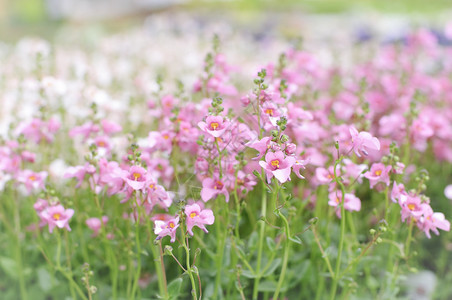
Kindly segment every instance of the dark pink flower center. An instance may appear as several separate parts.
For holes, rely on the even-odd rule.
[[[215,183],[214,188],[214,189],[218,189],[219,190],[223,189],[224,185],[222,182],[217,180]]]

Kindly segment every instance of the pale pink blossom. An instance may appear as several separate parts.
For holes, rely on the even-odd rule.
[[[360,132],[358,132],[356,128],[352,125],[349,129],[352,140],[353,149],[355,153],[359,158],[362,155],[368,156],[368,151],[369,149],[376,150],[380,150],[380,144],[379,140],[375,137],[374,137],[369,133],[364,131]]]
[[[290,179],[291,168],[296,161],[294,157],[290,156],[285,157],[284,153],[281,150],[276,152],[268,152],[265,157],[265,161],[259,161],[260,166],[265,170],[266,176],[269,184],[271,180],[274,177],[283,184]]]
[[[185,210],[187,229],[188,233],[193,236],[193,227],[196,226],[200,228],[207,233],[208,232],[204,225],[211,225],[214,223],[215,219],[213,212],[209,209],[201,209],[200,205],[196,203],[190,205],[186,205]]]

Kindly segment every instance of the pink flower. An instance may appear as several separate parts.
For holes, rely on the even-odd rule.
[[[166,236],[170,236],[171,238],[170,242],[174,242],[176,238],[176,231],[180,224],[179,223],[179,216],[175,217],[168,218],[165,220],[155,220],[154,223],[155,227],[154,228],[154,233],[159,236],[157,236],[156,240],[159,240]]]
[[[360,199],[355,196],[356,195],[350,193],[346,193],[344,198],[345,198],[344,208],[349,211],[360,211],[361,207],[361,203]],[[340,206],[339,206],[342,200],[342,193],[337,191],[329,194],[329,200],[328,204],[331,206],[336,208],[336,213],[338,217],[341,217],[341,213]]]
[[[203,187],[201,191],[201,197],[204,202],[206,202],[209,200],[214,198],[220,194],[224,194],[226,202],[229,202],[229,194],[223,181],[218,178],[205,178],[202,182]]]
[[[94,174],[96,172],[96,168],[92,165],[88,163],[87,163],[83,166],[68,167],[68,168],[63,176],[63,178],[76,178],[78,181],[76,188],[80,187],[83,181],[86,174],[86,173],[90,174]]]
[[[103,120],[101,121],[102,129],[106,135],[109,135],[123,131],[122,130],[122,126],[114,122],[106,120]]]
[[[71,229],[69,226],[69,221],[72,217],[74,213],[74,209],[65,209],[60,203],[59,205],[47,207],[47,209],[43,210],[40,215],[42,219],[49,225],[49,232],[52,233],[55,227],[62,228],[66,228],[69,232]]]
[[[101,156],[105,156],[105,155],[110,153],[111,147],[111,145],[108,137],[106,136],[99,136],[94,139],[94,144],[98,147],[98,151],[100,155]]]
[[[290,178],[291,168],[295,162],[295,158],[290,156],[285,157],[284,153],[280,151],[275,152],[268,152],[265,157],[265,161],[259,161],[260,166],[265,170],[268,183],[269,184],[274,175],[279,182],[283,183],[289,180],[290,182]]]
[[[157,184],[157,182],[151,177],[147,179],[146,186],[145,185],[147,195],[146,196],[147,200],[151,205],[152,203],[152,207],[157,204],[166,209],[167,208],[171,206],[172,202],[172,200],[169,194],[164,188],[163,186]]]
[[[168,130],[165,130],[161,131],[154,131],[150,132],[148,137],[149,143],[149,147],[153,150],[159,150],[164,151],[171,152],[172,148],[172,144],[175,137],[176,136],[174,132]]]
[[[327,184],[331,183],[334,179],[335,178],[334,171],[334,166],[329,166],[328,170],[322,167],[316,168],[315,173],[315,177],[320,184]],[[338,166],[337,164],[336,171],[336,175],[339,176],[341,175],[340,168],[339,164]]]
[[[408,194],[405,190],[405,188],[403,184],[397,184],[394,180],[393,187],[391,194],[391,200],[395,203],[404,203],[406,200],[408,196]]]
[[[104,226],[108,221],[108,217],[103,215],[102,220],[101,220],[97,218],[89,218],[86,220],[86,224],[92,231],[93,229],[93,237],[97,236],[103,224]]]
[[[421,203],[421,199],[416,195],[409,195],[402,201],[399,200],[399,203],[402,209],[401,210],[401,217],[403,222],[407,219],[411,220],[412,218],[416,220],[416,221],[420,219],[424,212],[424,207],[422,206],[427,205],[429,204],[423,204]]]
[[[439,235],[438,229],[440,229],[446,231],[450,231],[450,223],[447,219],[446,221],[444,214],[439,212],[433,212],[431,208],[429,207],[427,208],[425,212],[423,218],[422,216],[419,223],[418,224],[418,228],[420,225],[420,229],[424,231],[424,232],[428,238],[431,238],[430,234],[430,230],[434,232],[437,235]]]
[[[223,119],[223,117],[219,116],[209,116],[206,118],[206,122],[199,122],[198,125],[201,129],[203,131],[207,133],[208,133],[214,137],[220,137],[226,130],[229,126],[229,122]]]
[[[33,191],[34,190],[44,190],[45,188],[45,178],[46,180],[48,174],[44,171],[37,173],[30,170],[23,170],[19,175],[17,180],[25,185],[26,188],[29,193]]]
[[[352,140],[353,149],[355,153],[358,157],[361,157],[361,154],[368,155],[368,149],[376,150],[380,150],[380,144],[379,140],[375,137],[374,137],[369,133],[364,131],[360,132],[358,132],[356,128],[352,125],[349,129]]]
[[[300,170],[306,168],[307,160],[296,159],[292,167],[293,168],[293,172],[301,179],[302,179],[306,178],[300,174]]]
[[[99,126],[95,124],[92,122],[88,122],[80,126],[77,126],[70,130],[69,135],[71,138],[76,136],[77,135],[82,135],[86,139],[93,133],[97,133],[99,130]]]
[[[192,230],[195,225],[200,228],[207,233],[208,232],[204,225],[212,225],[215,219],[212,210],[208,209],[202,209],[198,204],[194,203],[194,204],[185,206],[185,209],[187,229],[188,233],[193,236],[193,232]]]
[[[253,160],[258,160],[265,154],[268,149],[270,149],[273,143],[271,140],[271,137],[265,137],[260,140],[247,143],[246,146],[247,146],[254,149],[258,151],[259,153],[255,158],[254,156]]]
[[[146,183],[146,179],[145,177],[146,173],[145,169],[139,166],[134,165],[129,169],[129,173],[128,174],[124,179],[129,186],[130,187],[134,190],[138,190],[143,189]]]
[[[370,183],[370,187],[373,188],[377,183],[382,182],[388,186],[389,186],[390,182],[390,180],[389,173],[392,167],[390,166],[385,166],[384,164],[380,163],[374,163],[371,167],[371,169],[365,173],[364,172],[364,176],[368,179]]]
[[[44,199],[38,198],[34,205],[33,206],[37,213],[39,213],[46,209],[47,208],[49,204],[47,203],[49,202]]]

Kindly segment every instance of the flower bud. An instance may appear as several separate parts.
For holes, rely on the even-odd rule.
[[[290,143],[286,145],[285,151],[287,155],[291,155],[295,153],[296,149],[296,145],[294,143]]]

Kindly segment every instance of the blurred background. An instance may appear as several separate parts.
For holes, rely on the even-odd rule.
[[[182,12],[203,20],[211,18],[220,19],[235,23],[242,28],[251,29],[264,25],[273,28],[278,24],[277,30],[281,30],[285,34],[291,34],[290,29],[295,30],[304,27],[293,25],[302,24],[304,20],[309,19],[309,24],[316,24],[316,31],[320,28],[335,35],[350,27],[356,32],[365,35],[367,30],[392,33],[396,30],[402,30],[408,20],[412,23],[422,25],[428,24],[433,27],[452,19],[452,0],[435,0],[431,1],[417,0],[283,0],[276,1],[268,0],[0,0],[0,38],[5,41],[16,41],[22,37],[33,35],[53,39],[62,27],[72,26],[82,30],[95,28],[110,31],[114,31],[142,24],[147,16],[159,14],[169,15]],[[341,23],[341,27],[336,27],[337,22]]]

